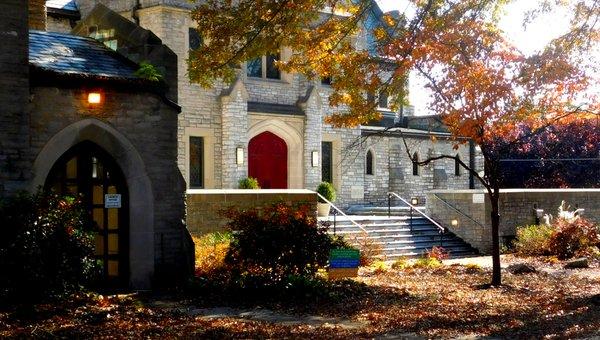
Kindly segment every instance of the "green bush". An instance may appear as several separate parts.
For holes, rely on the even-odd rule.
[[[248,177],[247,178],[243,178],[239,180],[238,184],[238,188],[241,189],[260,189],[260,187],[257,178]]]
[[[549,242],[554,231],[553,226],[543,225],[532,225],[520,227],[517,230],[517,234],[514,246],[517,254],[523,256],[527,256],[548,255],[552,254],[549,247]]]
[[[290,275],[303,276],[313,276],[320,267],[324,267],[327,263],[332,241],[328,234],[322,228],[318,228],[316,219],[312,215],[311,206],[307,204],[289,206],[283,203],[276,203],[259,209],[255,208],[246,210],[231,209],[225,214],[230,220],[228,227],[232,232],[231,244],[226,257],[226,262],[230,267],[239,272],[245,272],[257,277],[266,276],[273,281],[281,281]]]
[[[0,300],[12,300],[22,302],[31,302],[59,295],[80,289],[83,284],[89,283],[98,277],[100,269],[94,255],[94,232],[79,199],[39,193],[34,195],[22,194],[0,202],[0,284]]]
[[[156,82],[160,81],[163,77],[161,73],[156,69],[156,67],[147,61],[142,61],[139,68],[134,74],[138,77],[155,82]]]
[[[335,189],[331,183],[327,182],[321,182],[317,188],[317,192],[330,202],[334,202],[336,198],[336,194]],[[324,203],[326,203],[320,198],[319,197],[319,202]]]
[[[590,221],[583,218],[578,218],[570,220],[560,218],[554,224],[555,231],[551,235],[548,243],[549,251],[560,259],[564,259],[572,257],[576,255],[580,252],[585,252],[590,248],[600,246],[600,231],[598,227]]]

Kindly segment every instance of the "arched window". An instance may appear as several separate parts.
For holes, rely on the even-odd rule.
[[[420,175],[419,170],[419,165],[417,164],[419,161],[419,156],[417,152],[416,151],[413,155],[413,174],[414,176],[418,176]]]
[[[366,156],[366,174],[369,175],[374,175],[374,161],[373,152],[370,150],[368,150]]]
[[[460,156],[459,154],[456,154],[455,159],[454,166],[455,168],[454,173],[455,171],[455,176],[460,176],[461,174]]]

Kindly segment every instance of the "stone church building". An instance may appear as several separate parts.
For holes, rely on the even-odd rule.
[[[473,165],[481,163],[474,146],[468,143],[453,151],[450,136],[434,117],[413,116],[409,107],[400,112],[389,111],[385,96],[378,99],[383,118],[380,122],[349,129],[336,129],[324,123],[324,117],[333,112],[327,102],[331,89],[326,81],[314,81],[276,70],[274,60],[288,58],[292,52],[284,46],[278,53],[244,63],[234,84],[217,84],[209,90],[189,82],[186,63],[190,49],[196,48],[203,42],[190,17],[191,3],[186,0],[46,0],[5,0],[0,3],[0,68],[3,76],[0,80],[0,196],[10,195],[20,190],[36,191],[38,187],[53,188],[62,193],[86,193],[88,206],[100,231],[97,238],[97,255],[104,260],[106,278],[137,289],[150,287],[157,278],[183,274],[193,266],[191,243],[185,224],[184,192],[200,195],[206,189],[235,189],[242,178],[255,176],[263,189],[315,189],[321,181],[332,182],[338,192],[338,207],[345,208],[359,204],[376,204],[386,201],[388,192],[393,191],[404,197],[423,197],[430,189],[463,189],[474,187],[473,178],[462,172],[453,161],[437,162],[425,167],[414,167],[410,158],[422,159],[437,154],[452,154]],[[137,74],[141,62],[149,62],[163,75],[161,82],[151,81]],[[355,38],[359,47],[367,46],[370,36],[367,29]],[[414,153],[409,157],[398,132],[400,128]],[[375,6],[368,20],[379,20],[382,12]],[[381,134],[391,124],[398,127]]]
[[[249,176],[258,178],[261,188],[304,188],[314,190],[322,180],[332,182],[338,191],[339,205],[344,208],[352,204],[375,203],[385,201],[388,191],[394,191],[405,197],[424,197],[425,191],[433,189],[465,189],[473,186],[472,178],[456,168],[453,160],[441,161],[415,170],[398,134],[388,133],[383,137],[376,137],[383,128],[392,124],[403,126],[414,156],[422,159],[435,154],[458,154],[462,160],[478,165],[475,148],[467,143],[457,151],[453,150],[447,134],[434,117],[414,117],[408,107],[401,113],[388,111],[386,98],[380,98],[379,105],[384,118],[381,122],[352,129],[335,129],[323,122],[323,118],[334,110],[328,105],[328,96],[331,90],[326,81],[310,81],[296,74],[288,74],[273,67],[274,60],[287,58],[292,52],[284,46],[278,55],[266,56],[243,64],[239,79],[229,87],[219,84],[208,90],[189,82],[186,62],[189,50],[198,47],[202,40],[190,17],[191,2],[183,0],[52,0],[47,2],[50,21],[47,29],[95,37],[120,52],[124,50],[122,42],[133,28],[128,28],[110,12],[119,13],[122,18],[152,32],[177,55],[177,77],[170,82],[177,87],[177,103],[183,108],[178,118],[178,164],[188,189],[220,189],[237,188],[239,179]],[[370,37],[366,30],[355,39],[359,47],[367,46]],[[378,20],[383,14],[376,5],[368,20]],[[139,56],[124,52],[132,59],[140,62]],[[439,141],[433,144],[430,139],[433,133]]]

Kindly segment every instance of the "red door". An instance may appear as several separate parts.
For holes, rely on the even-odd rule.
[[[250,140],[248,149],[249,165],[249,176],[257,179],[261,188],[266,189],[283,189],[287,188],[287,146],[284,140],[272,133],[267,131],[256,136]]]

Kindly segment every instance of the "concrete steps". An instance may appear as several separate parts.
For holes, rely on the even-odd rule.
[[[434,246],[441,246],[444,250],[448,251],[451,258],[456,258],[476,255],[477,251],[457,236],[447,231],[442,234],[440,229],[428,220],[414,212],[411,217],[409,208],[401,207],[394,207],[391,217],[387,217],[388,207],[362,207],[349,208],[349,218],[342,216],[319,218],[319,222],[323,225],[328,225],[328,232],[343,236],[349,242],[358,247],[368,244],[371,248],[377,248],[380,254],[376,256],[386,260],[392,260],[400,257],[413,258],[421,257]],[[352,219],[367,231],[366,235],[362,229],[352,223]]]

